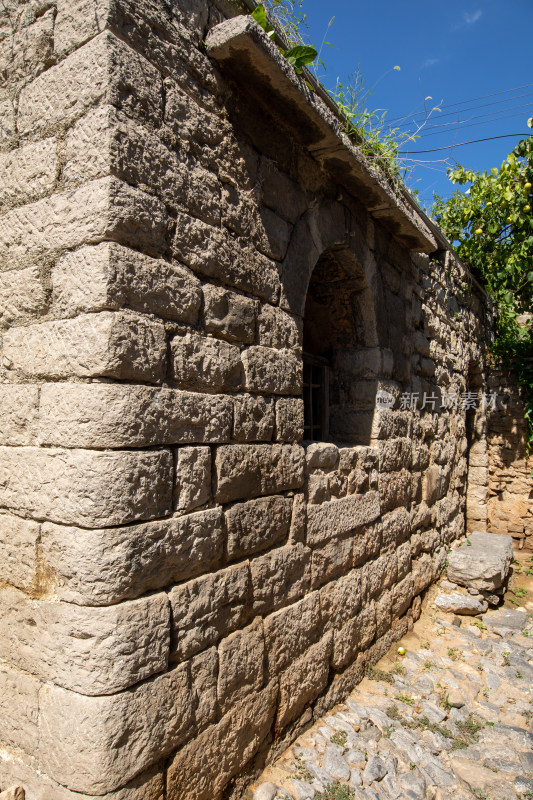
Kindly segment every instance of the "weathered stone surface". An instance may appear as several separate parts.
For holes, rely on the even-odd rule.
[[[233,432],[233,439],[238,442],[271,441],[274,429],[274,399],[247,394],[239,394],[232,397],[234,409]]]
[[[27,797],[31,796],[39,800],[163,800],[164,794],[164,774],[160,768],[151,768],[131,780],[123,788],[99,796],[83,794],[72,792],[51,779],[43,772],[36,772],[33,758],[25,755],[20,749],[9,751],[4,746],[3,754],[0,758],[0,785],[12,785],[16,782],[25,788]]]
[[[379,517],[380,509],[380,499],[377,491],[371,491],[363,495],[355,495],[321,504],[308,506],[308,518],[307,541],[312,545],[324,542],[334,536],[339,536],[374,521]]]
[[[304,404],[302,399],[298,398],[281,398],[276,401],[276,440],[280,442],[291,443],[299,442],[303,439],[304,425]]]
[[[231,399],[165,388],[112,384],[95,384],[53,383],[41,387],[39,409],[39,442],[46,445],[87,448],[138,447],[170,444],[227,442],[231,439],[232,408]],[[30,394],[26,387],[12,386],[7,392],[11,398],[17,391]],[[9,445],[31,443],[22,441],[8,441]],[[3,408],[2,395],[3,387],[0,386],[0,404]]]
[[[310,571],[311,551],[299,543],[294,545],[288,545],[271,551],[252,560],[250,565],[253,591],[253,608],[255,613],[260,614],[268,613],[299,599],[307,593],[310,583]]]
[[[251,293],[272,302],[276,301],[279,291],[279,273],[273,262],[258,253],[250,246],[246,247],[237,242],[227,233],[179,212],[177,220],[176,235],[174,240],[173,251],[177,259],[202,275],[219,279],[226,284]]]
[[[241,700],[259,691],[263,684],[265,645],[263,631],[263,623],[261,618],[257,618],[253,623],[244,629],[231,634],[220,642],[218,650],[219,663],[218,672],[217,697],[222,713],[230,710]]]
[[[314,592],[301,600],[268,616],[264,620],[264,631],[269,677],[273,678],[288,667],[292,662],[306,651],[319,638],[322,620],[318,593]]]
[[[67,254],[57,262],[52,271],[52,309],[61,316],[72,316],[80,313],[105,310],[117,310],[126,306],[137,311],[154,313],[162,317],[189,323],[196,323],[201,301],[200,282],[188,269],[181,265],[161,259],[155,259],[114,242],[104,242],[98,245],[83,247]]]
[[[301,346],[302,338],[302,323],[300,319],[287,313],[281,309],[266,304],[261,307],[258,318],[258,330],[259,344],[264,347],[282,349],[289,349],[298,351]]]
[[[206,337],[196,333],[187,333],[173,339],[171,345],[173,372],[174,381],[181,387],[201,391],[205,390],[214,391],[233,391],[239,389],[242,383],[242,368],[239,347],[211,337]]]
[[[243,352],[242,359],[244,370],[244,382],[246,390],[275,394],[300,394],[302,389],[302,371],[301,360],[293,352],[286,350],[278,350],[259,346],[249,348]]]
[[[525,629],[528,620],[527,613],[522,609],[517,609],[501,608],[494,611],[490,611],[484,618],[485,624],[495,627],[508,628],[521,631]]]
[[[19,786],[15,786],[0,793],[0,800],[25,800],[25,792],[23,788]]]
[[[335,444],[314,442],[306,447],[306,466],[309,471],[317,469],[326,470],[334,469],[339,464],[339,451]]]
[[[39,316],[45,310],[45,293],[43,283],[38,269],[34,266],[24,269],[11,270],[0,273],[0,326],[5,327],[13,323],[22,321]]]
[[[448,578],[452,581],[464,586],[491,591],[502,586],[508,574],[513,557],[512,537],[481,532],[475,532],[469,535],[467,544],[451,552],[448,557]]]
[[[362,570],[352,570],[338,580],[324,586],[320,591],[320,603],[324,626],[324,630],[338,629],[343,623],[355,618],[361,606],[362,598]]]
[[[41,127],[73,119],[80,115],[84,109],[99,102],[109,102],[124,110],[127,114],[154,121],[162,118],[162,81],[159,72],[145,59],[108,31],[104,31],[70,56],[38,77],[23,89],[19,101],[18,116],[20,133],[27,133]]]
[[[227,544],[228,559],[234,560],[264,550],[287,539],[291,522],[293,502],[291,498],[278,496],[257,499],[233,505],[225,512],[228,537]]]
[[[169,765],[167,790],[170,796],[176,800],[187,800],[192,793],[196,800],[210,800],[218,795],[227,784],[231,777],[235,775],[250,761],[269,732],[274,715],[277,692],[277,685],[273,682],[261,691],[243,700],[223,717],[221,721],[210,727],[194,741],[187,745],[178,752]]]
[[[0,504],[10,509],[42,519],[68,524],[79,524],[89,527],[119,524],[168,515],[171,508],[172,480],[172,457],[170,451],[122,452],[26,448],[2,448],[0,450]]]
[[[18,590],[7,588],[0,591],[0,606],[2,613],[0,624],[0,654],[9,664],[78,693],[92,695],[114,693],[166,669],[168,661],[170,638],[170,611],[167,596],[163,593],[105,608],[88,608],[69,604],[28,599]]]
[[[216,462],[216,484],[215,497],[218,502],[225,502],[299,488],[303,482],[303,449],[295,445],[262,445],[240,445],[222,446],[217,449]]]
[[[288,668],[280,677],[280,696],[276,721],[276,728],[281,731],[289,722],[297,717],[311,701],[315,699],[324,689],[327,683],[329,671],[329,662],[332,646],[333,638],[330,632],[302,656],[291,664]]]
[[[6,25],[3,39],[0,45],[0,67],[4,76],[4,82],[10,89],[19,82],[23,84],[44,69],[49,63],[53,53],[54,8],[38,9],[39,14],[31,6],[20,9],[9,9],[9,25]]]
[[[230,341],[236,341],[244,343],[253,343],[255,339],[256,315],[256,303],[251,299],[227,290],[207,284],[202,288],[204,299],[204,312],[205,328],[207,332],[212,333]]]
[[[51,685],[44,687],[40,694],[39,757],[42,768],[51,778],[76,792],[104,794],[120,787],[154,763],[177,748],[195,729],[195,707],[189,665],[185,664],[125,692],[101,697],[88,697]]]
[[[475,615],[480,614],[486,611],[488,607],[488,603],[475,597],[456,593],[452,594],[439,594],[435,599],[435,605],[442,611],[464,615]]]
[[[57,597],[65,601],[85,605],[106,605],[137,597],[145,592],[190,579],[204,571],[216,569],[222,562],[224,538],[224,522],[222,509],[211,509],[184,516],[119,528],[107,528],[99,530],[85,530],[47,523],[42,526],[41,550],[49,580]],[[32,547],[31,534],[37,536],[39,525],[28,522],[27,545],[17,548],[21,563],[28,562],[28,568],[22,574],[19,582],[28,581]],[[10,540],[14,546],[20,540],[11,531]],[[8,565],[12,562],[8,548]],[[2,531],[2,517],[0,517],[0,531]],[[16,574],[23,569],[19,566]]]
[[[3,566],[3,579],[9,584],[27,592],[31,591],[36,581],[37,546],[40,536],[40,525],[30,520],[25,520],[9,514],[0,513],[0,560]]]
[[[248,562],[209,574],[174,588],[170,591],[169,596],[172,609],[172,629],[171,654],[173,659],[183,660],[210,646],[229,633],[245,624],[249,615],[248,603],[250,590],[250,576]]]
[[[96,244],[105,239],[124,241],[131,246],[154,248],[164,248],[167,231],[167,218],[164,205],[157,199],[112,177],[106,177],[91,182],[76,189],[62,192],[10,211],[0,217],[0,256],[3,260],[23,264],[48,252],[69,249],[85,244]]]
[[[36,142],[31,142],[16,150],[0,155],[0,208],[7,208],[30,201],[52,190],[55,181],[56,163],[56,142],[53,137]]]
[[[39,389],[36,385],[0,384],[0,445],[20,446],[35,444],[37,440]]]
[[[0,712],[2,716],[2,727],[1,742],[21,749],[32,756],[36,752],[38,744],[38,712],[39,704],[38,695],[42,684],[34,677],[11,667],[6,664],[0,664]]]
[[[4,354],[12,363],[14,368],[28,375],[59,378],[72,376],[87,377],[103,376],[123,379],[158,382],[162,380],[166,366],[166,345],[165,332],[162,324],[130,312],[102,312],[97,314],[86,314],[71,320],[51,321],[23,327],[12,328],[4,335]]]
[[[177,511],[188,512],[204,504],[211,498],[211,451],[209,447],[184,447],[178,449],[176,469],[175,500]]]

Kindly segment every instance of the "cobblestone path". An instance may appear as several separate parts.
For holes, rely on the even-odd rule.
[[[480,800],[533,800],[533,619],[526,589],[515,589],[501,609],[487,612],[482,618],[458,617],[437,611],[432,602],[436,588],[430,593],[422,616],[411,631],[382,659],[350,696],[297,740],[244,795],[255,800],[363,800],[438,800],[476,798]],[[404,657],[397,654],[398,645],[406,648]]]

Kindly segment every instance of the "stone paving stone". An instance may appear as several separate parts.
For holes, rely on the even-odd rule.
[[[324,717],[314,719],[314,725],[248,789],[242,800],[262,800],[263,796],[269,800],[322,800],[326,797],[354,800],[491,800],[522,800],[533,795],[533,647],[533,617],[523,609],[488,610],[478,628],[471,618],[461,620],[458,627],[452,615],[442,615],[428,599],[427,609],[411,631],[380,661],[351,694]],[[395,651],[399,644],[405,646],[406,654],[401,660]],[[429,594],[434,597],[441,587],[434,587]]]

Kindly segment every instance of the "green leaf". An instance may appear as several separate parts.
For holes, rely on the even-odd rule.
[[[299,68],[313,62],[318,56],[317,50],[313,46],[297,45],[284,52],[284,54],[288,61],[294,66]]]
[[[260,4],[254,10],[251,15],[258,23],[265,32],[269,33],[273,31],[273,26],[269,23],[264,5]]]

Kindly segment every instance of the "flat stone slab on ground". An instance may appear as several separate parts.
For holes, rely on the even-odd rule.
[[[463,615],[475,615],[480,614],[486,611],[488,607],[487,603],[469,595],[464,595],[457,593],[451,594],[439,594],[435,599],[435,604],[438,609],[445,612]]]

